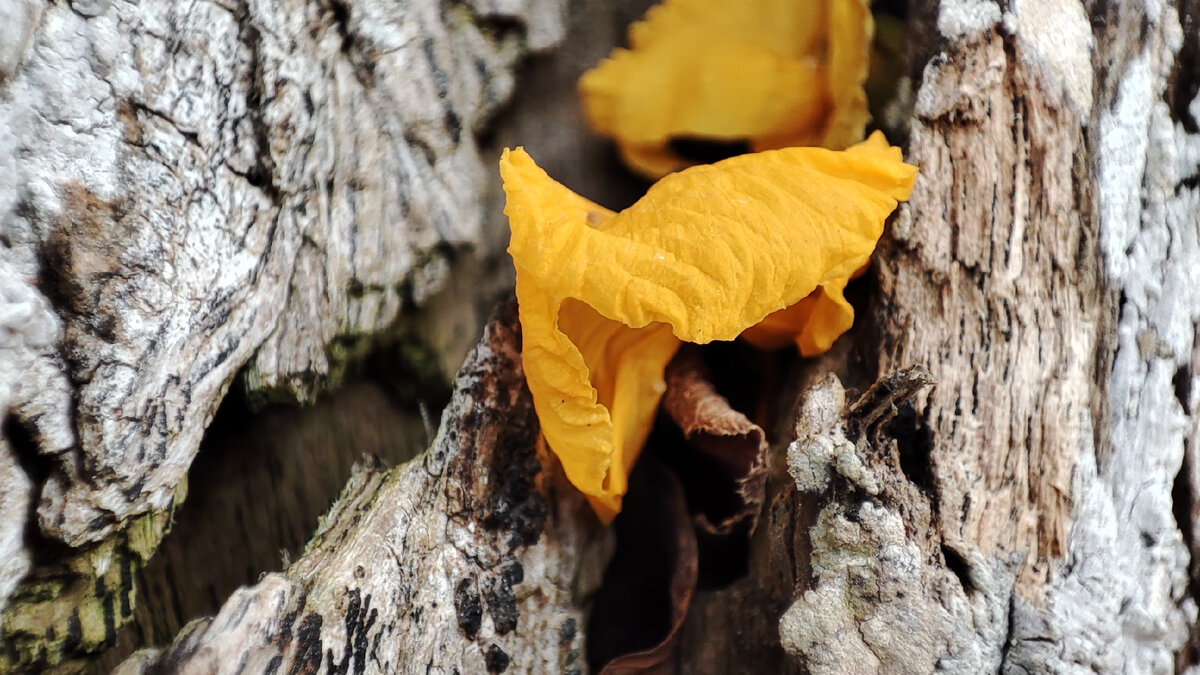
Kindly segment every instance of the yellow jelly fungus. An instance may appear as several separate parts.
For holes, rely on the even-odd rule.
[[[838,337],[852,326],[854,317],[853,307],[845,300],[843,293],[849,277],[820,287],[808,296],[793,305],[774,312],[742,333],[741,337],[760,349],[771,350],[778,349],[790,344],[795,344],[803,356],[814,356],[826,352]]]
[[[666,0],[629,29],[630,49],[618,49],[578,81],[586,118],[598,132],[614,137],[628,166],[652,179],[696,163],[674,151],[671,140],[745,141],[753,151],[795,146],[819,146],[839,150],[861,139],[869,116],[864,86],[868,71],[873,22],[866,0],[742,0],[734,3],[711,0]]]
[[[630,470],[648,434],[664,387],[663,372],[681,341],[731,340],[766,317],[791,306],[821,289],[836,306],[847,280],[867,263],[890,212],[910,194],[916,172],[879,133],[844,152],[815,148],[792,148],[735,157],[715,164],[695,167],[664,178],[628,209],[616,214],[579,196],[547,176],[521,148],[505,151],[500,163],[512,233],[509,249],[515,268],[526,377],[546,442],[562,463],[568,479],[587,496],[602,521],[609,522],[618,513]],[[814,345],[827,345],[850,325],[844,315],[823,309],[822,299],[806,318],[805,330]]]

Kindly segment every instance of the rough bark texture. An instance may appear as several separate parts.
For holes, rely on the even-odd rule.
[[[119,631],[117,644],[103,652],[89,667],[90,672],[106,673],[139,648],[168,645],[185,625],[196,618],[212,616],[238,587],[257,582],[263,573],[283,571],[289,560],[299,559],[317,524],[352,475],[354,465],[368,453],[386,467],[402,463],[427,448],[436,427],[428,431],[419,412],[409,408],[371,381],[355,380],[322,397],[315,406],[297,407],[279,403],[252,415],[237,412],[237,400],[226,402],[208,431],[189,474],[189,495],[176,514],[173,526],[151,559],[135,573],[136,601],[130,623]]]
[[[282,572],[234,593],[215,617],[190,624],[164,651],[137,653],[118,672],[232,673],[237,672],[497,672],[501,671],[568,672],[582,668],[582,599],[601,578],[604,538],[581,495],[567,485],[560,473],[542,471],[537,452],[537,422],[521,368],[515,307],[509,307],[490,327],[461,370],[437,437],[427,453],[392,471],[365,466],[355,473],[302,557]]]
[[[257,3],[233,6],[205,2],[146,5],[118,2],[26,6],[27,23],[9,23],[5,42],[32,37],[4,73],[10,143],[4,208],[9,260],[50,299],[64,324],[63,379],[40,396],[57,395],[59,417],[31,417],[41,453],[59,455],[59,467],[45,488],[39,515],[44,532],[71,544],[99,541],[130,515],[164,508],[194,453],[207,420],[236,369],[249,362],[253,389],[283,388],[303,398],[330,370],[330,343],[337,337],[373,332],[388,326],[406,302],[420,303],[440,285],[450,248],[477,240],[483,214],[476,204],[488,177],[472,134],[512,89],[508,69],[521,50],[516,31],[488,28],[486,20],[554,16],[554,4],[490,15],[467,3]],[[62,425],[61,400],[75,396],[74,425]],[[531,33],[543,43],[555,34]]]
[[[363,453],[375,454],[389,467],[428,447],[454,375],[493,309],[497,298],[512,289],[512,270],[503,249],[509,239],[499,182],[493,174],[487,197],[482,255],[458,256],[444,288],[415,313],[404,310],[397,321],[401,330],[376,343],[362,368],[351,368],[347,385],[321,395],[315,407],[298,408],[281,402],[247,416],[239,396],[229,396],[207,432],[189,476],[189,496],[158,552],[135,576],[137,592],[133,618],[91,670],[106,673],[137,648],[168,644],[189,620],[215,614],[232,591],[286,565],[285,553],[297,559],[320,516],[338,495],[354,461]],[[524,60],[513,98],[483,136],[481,156],[497,158],[501,148],[522,144],[583,192],[614,204],[627,203],[640,187],[637,181],[622,179],[616,155],[605,141],[588,133],[577,106],[554,103],[575,100],[575,79],[621,39],[627,24],[644,12],[649,0],[626,4],[593,0],[572,3],[565,48],[532,55]]]
[[[512,64],[528,48],[545,48],[561,37],[563,15],[559,0],[431,2],[60,2],[5,2],[0,12],[0,323],[3,510],[0,556],[6,566],[0,597],[4,611],[4,664],[44,665],[109,644],[132,610],[131,573],[153,552],[186,488],[185,476],[205,428],[239,368],[254,393],[306,399],[338,378],[342,364],[358,346],[444,285],[452,261],[484,243],[481,227],[492,174],[478,153],[476,134],[513,88]],[[31,540],[20,533],[38,533],[36,570],[20,590],[15,587],[31,564]]]
[[[894,228],[895,244],[879,255],[883,297],[881,372],[912,363],[926,365],[939,385],[917,405],[921,433],[929,439],[930,486],[937,498],[939,531],[947,546],[962,552],[968,576],[976,573],[978,553],[994,560],[1025,555],[1012,598],[1004,668],[1169,673],[1197,611],[1188,591],[1188,545],[1174,516],[1172,493],[1195,412],[1186,392],[1196,376],[1190,365],[1200,316],[1198,265],[1200,139],[1172,117],[1167,86],[1184,40],[1176,5],[1154,1],[1086,4],[1057,0],[998,6],[987,2],[941,3],[937,16],[945,50],[926,65],[911,129],[909,156],[922,170],[912,201]],[[976,586],[973,591],[1004,599],[1002,586]],[[1200,115],[1200,99],[1194,99],[1190,116]]]
[[[817,496],[820,509],[809,530],[811,587],[783,614],[779,627],[783,648],[810,672],[942,672],[971,673],[995,672],[1001,665],[1007,621],[1007,603],[1016,569],[973,552],[960,552],[946,546],[937,528],[935,502],[905,474],[901,445],[880,432],[896,412],[895,406],[931,382],[922,368],[887,376],[851,408],[840,383],[833,375],[807,391],[796,427],[797,439],[788,449],[788,470],[799,492]]]
[[[815,672],[1169,672],[1197,662],[1184,648],[1197,613],[1189,588],[1188,553],[1197,551],[1197,344],[1200,211],[1200,107],[1196,3],[1025,1],[999,5],[988,2],[917,3],[908,10],[915,92],[910,116],[891,106],[892,121],[908,131],[908,158],[922,169],[916,188],[875,257],[880,292],[854,352],[835,353],[801,371],[817,382],[803,390],[799,440],[785,462],[776,448],[766,518],[752,548],[750,575],[727,589],[698,593],[684,638],[682,672],[777,671],[788,665]],[[922,364],[936,381],[868,450],[849,431],[853,414],[842,409],[840,386],[821,382],[823,372],[843,372],[860,384],[870,371],[857,359],[875,360],[880,374]],[[760,613],[785,609],[789,590],[796,598],[779,627],[785,653],[763,638]],[[709,644],[710,635],[735,635],[720,647]],[[1179,474],[1186,450],[1191,473]],[[897,461],[883,461],[893,441]]]

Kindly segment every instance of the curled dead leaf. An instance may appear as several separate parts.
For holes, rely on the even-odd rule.
[[[662,407],[683,433],[688,445],[706,459],[705,464],[717,471],[691,472],[683,480],[697,482],[692,491],[697,525],[710,534],[726,535],[736,531],[753,532],[765,498],[767,441],[763,430],[740,412],[732,408],[727,400],[717,392],[710,380],[708,370],[698,349],[684,347],[669,364],[666,373],[667,387]]]

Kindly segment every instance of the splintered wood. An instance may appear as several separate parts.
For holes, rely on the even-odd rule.
[[[584,667],[582,597],[593,591],[603,564],[605,540],[581,495],[558,473],[542,477],[536,446],[538,426],[521,367],[515,309],[511,306],[493,321],[461,370],[433,447],[413,461],[389,471],[364,463],[324,520],[303,556],[287,568],[235,593],[215,617],[192,623],[168,648],[137,653],[122,666],[121,673],[228,673],[252,671],[389,673],[428,669],[434,672],[577,672]]]

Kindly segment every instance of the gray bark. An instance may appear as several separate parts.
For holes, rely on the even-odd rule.
[[[917,98],[909,153],[923,173],[880,272],[886,298],[881,370],[916,362],[927,366],[939,384],[917,407],[933,440],[928,454],[939,508],[938,528],[947,546],[966,552],[968,574],[978,553],[997,560],[1024,555],[1012,593],[1003,667],[1064,671],[1170,672],[1197,613],[1188,589],[1188,546],[1173,513],[1173,492],[1195,415],[1193,358],[1200,308],[1196,289],[1200,226],[1196,80],[1195,66],[1178,71],[1184,38],[1177,6],[1167,3],[1022,2],[1004,10],[988,3],[941,4],[938,28],[951,41],[943,56],[927,65]],[[1192,101],[1185,116],[1170,107],[1172,73]],[[1003,600],[1005,590],[994,585],[978,590]],[[1200,37],[1194,25],[1186,37],[1193,50]]]
[[[485,30],[487,18],[553,17],[556,7],[498,9],[467,4],[285,3],[115,4],[27,6],[28,23],[10,22],[5,42],[26,39],[29,45],[4,76],[10,137],[4,194],[5,228],[14,264],[50,298],[64,327],[62,379],[31,401],[59,414],[32,417],[40,450],[60,460],[44,490],[38,516],[44,533],[74,545],[98,541],[131,516],[166,508],[233,373],[247,363],[253,389],[284,389],[303,399],[331,370],[329,346],[335,337],[375,332],[389,326],[405,303],[421,304],[445,279],[447,251],[478,241],[483,214],[478,204],[488,176],[472,134],[512,89],[510,68],[522,45],[514,31]],[[74,425],[65,424],[67,393],[75,398]],[[535,42],[554,37],[533,31]]]
[[[356,472],[300,559],[287,568],[233,594],[215,617],[191,623],[166,650],[136,653],[118,672],[234,673],[239,672],[322,672],[329,668],[374,673],[409,672],[578,672],[583,668],[583,603],[601,577],[606,542],[581,495],[569,486],[561,472],[543,472],[537,457],[537,422],[521,368],[515,305],[492,323],[460,372],[437,439],[422,457],[390,471],[364,465]]]
[[[4,665],[27,667],[57,663],[112,643],[117,629],[133,615],[132,572],[152,554],[186,490],[186,474],[207,425],[239,369],[255,396],[310,400],[319,389],[334,385],[348,356],[445,285],[451,259],[492,252],[497,244],[483,232],[492,160],[481,158],[475,136],[513,90],[512,66],[526,50],[546,48],[561,36],[563,16],[559,0],[499,2],[42,2],[27,0],[0,5],[0,322],[1,516]],[[33,549],[45,551],[35,571],[29,572]]]

